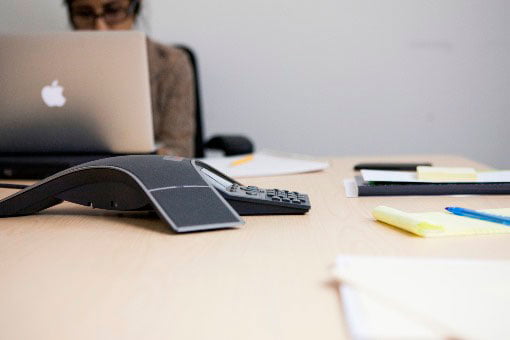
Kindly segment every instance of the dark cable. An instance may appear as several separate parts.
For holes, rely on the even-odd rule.
[[[24,189],[28,187],[28,185],[14,184],[0,183],[0,188],[13,189]]]

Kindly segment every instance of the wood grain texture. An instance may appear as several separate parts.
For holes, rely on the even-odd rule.
[[[312,211],[304,216],[273,216],[247,217],[244,229],[178,235],[171,232],[152,214],[121,214],[96,210],[65,203],[34,216],[0,219],[0,339],[338,339],[347,338],[340,302],[330,269],[337,254],[353,254],[510,259],[510,234],[433,239],[423,239],[376,222],[370,216],[371,209],[381,204],[408,211],[438,210],[454,205],[476,208],[510,208],[510,196],[446,197],[381,197],[345,198],[341,179],[353,176],[352,166],[357,162],[378,160],[370,157],[333,159],[330,168],[323,172],[290,176],[259,178],[240,181],[252,185],[290,189],[309,193],[312,204]],[[383,160],[432,161],[437,165],[485,167],[460,157],[430,155],[417,157],[388,157]],[[0,189],[0,198],[13,191]]]

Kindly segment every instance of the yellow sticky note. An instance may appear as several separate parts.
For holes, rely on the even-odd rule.
[[[378,206],[372,211],[372,215],[378,220],[385,223],[395,226],[420,236],[426,236],[427,232],[436,233],[444,231],[443,226],[437,223],[431,222],[417,217],[412,214],[388,207],[384,206]]]
[[[377,220],[423,237],[434,237],[464,235],[499,234],[510,233],[510,227],[501,224],[460,216],[454,215],[445,211],[437,212],[409,213],[385,206],[378,206],[372,212],[372,216]],[[481,211],[504,216],[510,216],[510,208],[504,209],[490,209]]]
[[[460,167],[443,167],[421,166],[417,166],[417,177],[419,180],[438,181],[477,181],[477,173],[474,168]]]

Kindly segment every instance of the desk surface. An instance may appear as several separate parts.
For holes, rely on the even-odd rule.
[[[334,159],[327,171],[318,173],[244,180],[247,184],[296,190],[309,193],[313,207],[309,215],[247,217],[244,229],[178,235],[170,232],[156,217],[143,215],[124,215],[63,204],[38,215],[0,220],[0,331],[4,339],[260,339],[342,339],[347,335],[336,285],[329,272],[337,254],[351,254],[510,259],[509,235],[474,236],[437,239],[423,239],[373,221],[369,212],[376,206],[382,204],[409,211],[440,210],[446,206],[466,206],[476,208],[501,208],[510,206],[510,196],[448,197],[381,197],[345,198],[341,179],[352,176],[353,163],[377,160],[367,157]],[[431,161],[438,165],[484,167],[464,158],[443,156],[388,158],[405,161]],[[0,189],[0,198],[11,192]]]

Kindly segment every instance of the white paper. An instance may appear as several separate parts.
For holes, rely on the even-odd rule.
[[[342,300],[343,308],[350,335],[353,340],[384,339],[443,339],[440,332],[430,329],[397,310],[389,308],[372,296],[356,289],[348,285],[340,285],[340,293]]]
[[[413,171],[396,171],[374,170],[364,169],[360,171],[364,181],[371,182],[405,182],[428,183],[489,183],[510,182],[510,171],[497,171],[477,172],[478,180],[458,181],[444,181],[422,180],[417,179],[417,173]]]
[[[358,189],[356,182],[353,178],[349,178],[343,180],[345,194],[347,198],[354,198],[359,196]]]
[[[231,166],[232,163],[247,156],[246,155],[214,158],[207,158],[200,160],[231,177],[256,177],[284,175],[320,171],[325,169],[330,165],[326,162],[321,162],[309,159],[305,156],[298,156],[291,154],[284,154],[268,151],[254,152],[254,159],[245,163],[235,166]]]
[[[507,314],[510,303],[510,261],[497,261],[409,258],[358,256],[338,256],[335,271],[340,281],[340,291],[345,314],[351,336],[355,339],[441,339],[448,338],[471,339],[510,339]]]

